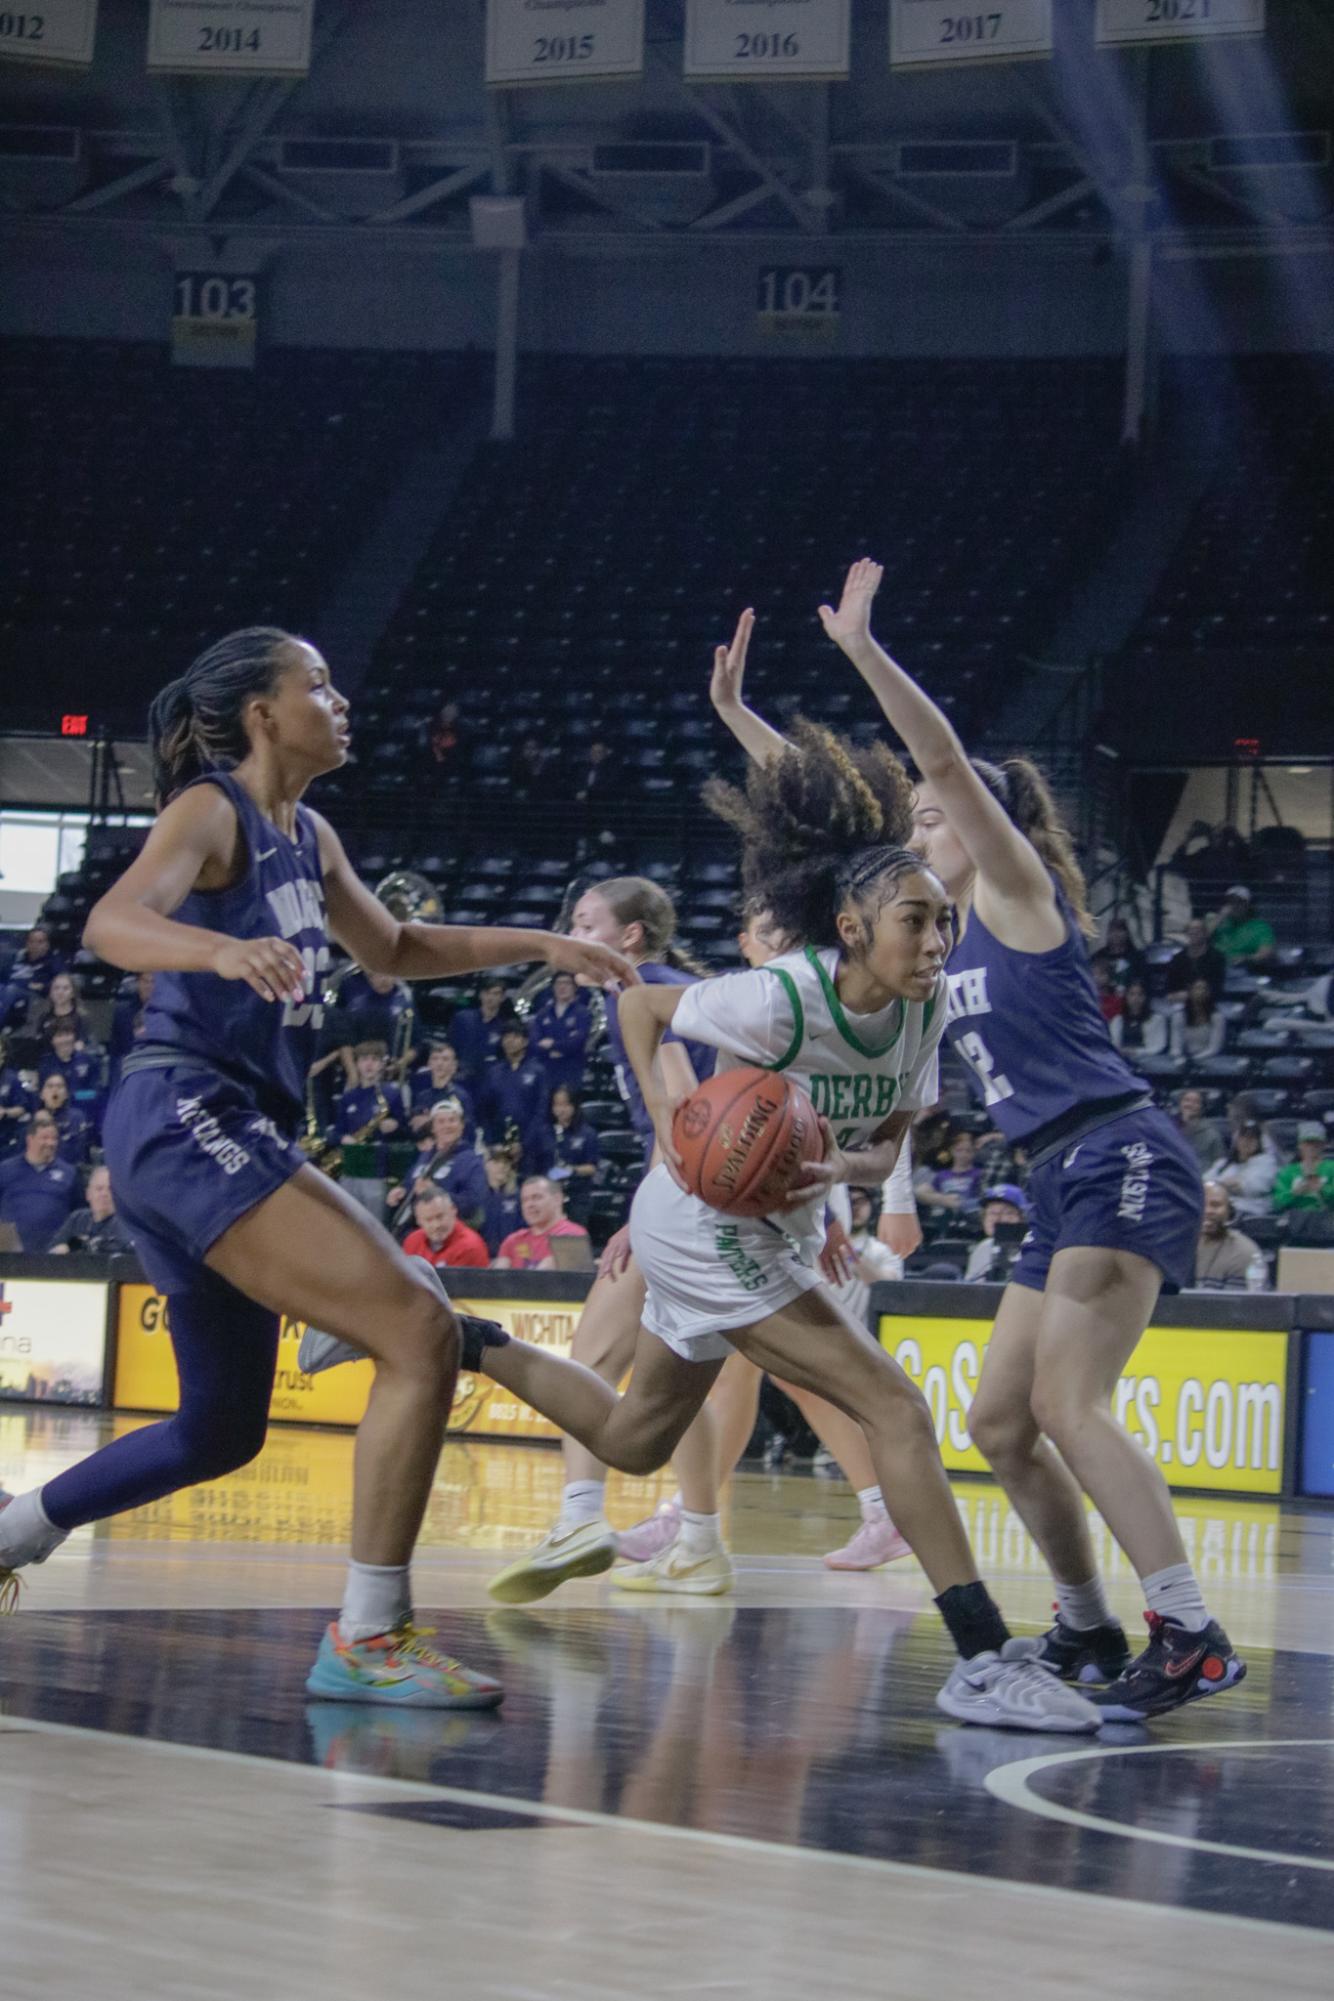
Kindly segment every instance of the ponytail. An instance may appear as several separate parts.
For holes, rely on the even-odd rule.
[[[243,629],[221,639],[200,654],[182,676],[166,685],[151,704],[148,727],[153,760],[155,791],[159,808],[199,777],[212,770],[230,770],[247,756],[251,745],[244,726],[244,710],[249,699],[272,692],[284,664],[283,648],[300,643],[283,629],[262,626]]]
[[[1026,837],[1057,882],[1081,932],[1086,938],[1094,936],[1097,928],[1088,910],[1086,884],[1072,842],[1044,774],[1028,758],[1012,757],[997,765],[981,759],[970,760],[974,771],[1004,808],[1017,829]]]
[[[699,977],[706,977],[707,969],[676,940],[677,914],[671,897],[648,877],[622,876],[588,883],[587,889],[603,898],[623,928],[638,922],[642,932],[644,958]]]

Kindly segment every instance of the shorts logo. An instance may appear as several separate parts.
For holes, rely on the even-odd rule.
[[[246,1131],[258,1137],[267,1138],[280,1146],[288,1147],[290,1143],[272,1120],[261,1115],[248,1121]]]
[[[1149,1173],[1154,1157],[1151,1147],[1141,1141],[1124,1146],[1120,1149],[1127,1165],[1122,1181],[1118,1211],[1118,1219],[1139,1223],[1143,1221],[1149,1188]]]
[[[215,1117],[205,1110],[198,1099],[186,1097],[177,1099],[176,1111],[178,1120],[192,1135],[195,1141],[206,1154],[215,1159],[227,1175],[235,1175],[250,1163],[251,1155],[223,1132]]]

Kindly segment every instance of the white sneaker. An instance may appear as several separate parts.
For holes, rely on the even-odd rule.
[[[648,1562],[631,1568],[618,1570],[612,1580],[613,1588],[618,1590],[705,1596],[725,1595],[734,1589],[734,1571],[726,1551],[720,1548],[701,1555],[687,1553],[679,1539]]]
[[[616,1558],[616,1537],[607,1520],[599,1518],[564,1531],[558,1525],[536,1547],[494,1577],[487,1587],[490,1596],[505,1604],[527,1604],[545,1597],[569,1579],[598,1575],[612,1567]]]
[[[936,1699],[937,1708],[963,1723],[1044,1733],[1082,1734],[1097,1731],[1102,1721],[1099,1711],[1072,1688],[1056,1679],[1028,1654],[1010,1651],[1026,1644],[1010,1640],[1000,1654],[988,1650],[967,1661],[958,1661]]]
[[[300,1342],[298,1352],[298,1367],[304,1373],[312,1376],[344,1363],[366,1359],[366,1352],[331,1334],[309,1326]]]

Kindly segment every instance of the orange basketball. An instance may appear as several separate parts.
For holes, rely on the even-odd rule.
[[[799,1176],[804,1164],[823,1156],[823,1140],[812,1102],[801,1086],[778,1073],[752,1067],[739,1067],[714,1076],[678,1107],[673,1120],[673,1139],[682,1158],[682,1177],[690,1191],[714,1209],[733,1216],[761,1217],[776,1209]]]

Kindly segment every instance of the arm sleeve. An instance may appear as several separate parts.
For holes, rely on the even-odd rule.
[[[905,1135],[895,1167],[883,1183],[882,1192],[882,1213],[897,1215],[914,1215],[916,1211],[911,1133]]]
[[[902,1090],[896,1102],[895,1110],[919,1110],[933,1105],[939,1100],[939,1048],[947,1018],[947,994],[945,981],[942,975],[929,1022],[913,1065],[905,1077]]]
[[[684,989],[671,1026],[678,1039],[702,1043],[764,1068],[779,1065],[795,1055],[796,1029],[795,1014],[784,979],[770,969],[760,968],[700,981]]]

